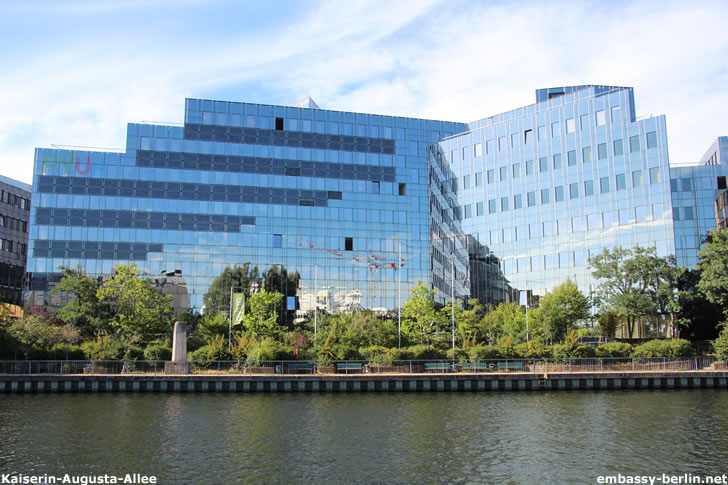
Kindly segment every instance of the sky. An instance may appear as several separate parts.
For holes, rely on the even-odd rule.
[[[58,145],[124,149],[127,123],[148,121],[183,123],[185,97],[290,105],[310,95],[321,108],[468,122],[534,103],[536,88],[582,84],[634,86],[637,116],[666,115],[671,164],[696,163],[716,138],[728,134],[728,34],[728,2],[644,2],[634,1],[578,2],[438,0],[323,0],[271,1],[183,0],[0,1],[0,174],[31,184],[34,148]]]

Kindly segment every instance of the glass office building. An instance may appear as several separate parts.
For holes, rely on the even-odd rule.
[[[394,309],[418,279],[436,290],[440,301],[474,296],[489,304],[516,299],[522,289],[540,296],[570,277],[588,294],[595,286],[586,261],[609,246],[655,246],[659,255],[677,254],[680,263],[694,264],[700,235],[715,225],[714,203],[725,168],[722,137],[715,145],[718,155],[689,167],[670,167],[664,116],[637,118],[632,88],[587,85],[537,90],[535,104],[470,123],[460,123],[323,110],[310,100],[295,107],[186,99],[184,125],[129,124],[125,150],[116,153],[36,149],[27,298],[38,304],[57,305],[48,291],[59,279],[58,266],[81,266],[90,274],[108,278],[117,264],[135,263],[163,287],[176,287],[176,307],[200,310],[211,282],[226,266],[250,262],[263,270],[279,264],[302,275],[297,299],[288,298],[288,309]]]
[[[226,266],[249,262],[263,270],[279,264],[301,275],[297,302],[288,298],[287,308],[341,310],[357,308],[396,308],[399,294],[405,298],[416,280],[431,283],[428,205],[427,146],[467,128],[460,123],[322,110],[310,101],[305,108],[187,99],[183,126],[129,124],[125,152],[115,153],[38,149],[35,155],[32,249],[29,259],[29,297],[37,304],[60,305],[48,291],[59,279],[58,267],[81,265],[89,275],[110,275],[117,264],[133,263],[166,286],[184,287],[191,308],[200,311],[207,288]]]
[[[25,183],[0,175],[0,302],[21,305],[28,243],[29,219],[31,187]]]

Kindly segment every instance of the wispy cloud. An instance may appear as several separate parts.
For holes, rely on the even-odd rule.
[[[45,15],[58,15],[68,36],[29,28],[25,38],[0,37],[5,45],[16,47],[6,61],[0,60],[0,170],[4,175],[31,182],[33,147],[57,144],[123,147],[127,122],[145,120],[182,121],[184,96],[220,97],[270,103],[289,103],[310,94],[324,108],[471,121],[533,102],[535,88],[557,85],[591,83],[635,86],[638,114],[667,114],[671,161],[695,162],[716,136],[725,134],[728,70],[722,60],[728,44],[722,28],[728,9],[725,3],[573,3],[556,5],[531,2],[505,4],[458,1],[386,2],[382,1],[281,3],[250,13],[246,4],[225,2],[197,7],[197,2],[185,2],[183,12],[171,11],[162,0],[152,4],[153,10],[124,2],[110,2],[101,10],[84,2],[71,3],[68,10]],[[30,3],[25,7],[0,7],[5,24],[32,22],[34,9],[56,8],[47,3]],[[108,14],[138,16],[141,26],[113,23]],[[264,23],[269,19],[277,19],[275,26]]]

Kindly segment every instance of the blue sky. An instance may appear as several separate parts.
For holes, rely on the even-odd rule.
[[[309,94],[322,108],[463,121],[472,121],[534,102],[535,88],[588,83],[634,86],[638,115],[667,114],[670,159],[674,163],[696,162],[716,137],[728,134],[728,69],[727,2],[481,2],[462,0],[373,1],[277,1],[259,2],[214,0],[0,1],[0,174],[31,183],[33,148],[63,145],[124,148],[126,123],[145,121],[182,122],[185,96],[290,105]]]

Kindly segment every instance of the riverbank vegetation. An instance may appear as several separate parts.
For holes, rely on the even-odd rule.
[[[714,354],[728,359],[728,329],[717,324],[728,316],[728,231],[711,231],[694,270],[676,266],[674,258],[658,258],[654,248],[608,249],[588,260],[598,285],[590,299],[569,279],[539,298],[530,296],[528,309],[512,301],[488,306],[475,299],[437,304],[436,291],[417,281],[401,309],[382,314],[363,309],[349,313],[295,312],[300,276],[279,265],[261,273],[251,264],[226,268],[214,281],[204,299],[207,310],[204,315],[190,313],[173,318],[169,297],[164,295],[133,265],[118,265],[113,276],[105,281],[87,276],[81,268],[60,267],[63,277],[53,291],[72,296],[67,304],[53,314],[42,308],[27,308],[23,319],[11,318],[5,308],[0,305],[0,359],[129,359],[168,360],[171,355],[171,332],[175,318],[188,323],[188,351],[191,360],[277,360],[282,359],[361,360],[620,357],[679,357],[693,354],[690,340],[713,339]],[[665,326],[672,339],[647,341],[633,337],[648,325]],[[231,289],[244,295],[244,315],[230,328]],[[615,337],[616,332],[635,344],[611,341],[598,346],[583,343],[583,336]]]

